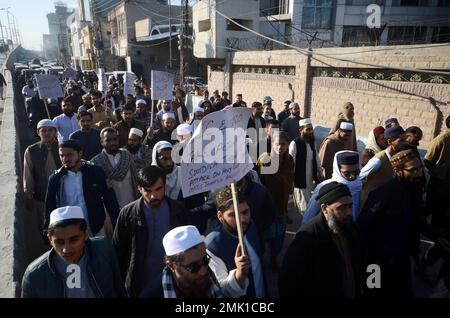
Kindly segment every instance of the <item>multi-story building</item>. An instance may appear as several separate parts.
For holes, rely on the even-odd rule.
[[[450,0],[444,0],[255,0],[231,0],[226,2],[214,0],[205,1],[201,0],[194,5],[193,12],[195,39],[194,52],[197,57],[208,58],[224,58],[226,49],[243,50],[261,50],[285,48],[283,45],[275,43],[241,28],[225,19],[219,12],[233,19],[242,25],[281,41],[303,48],[312,47],[358,46],[411,44],[445,42],[450,42]]]
[[[142,75],[149,80],[149,73],[151,69],[166,70],[170,71],[170,42],[172,42],[172,71],[179,69],[179,52],[177,48],[177,34],[176,29],[181,23],[181,19],[182,7],[173,5],[169,7],[166,0],[154,0],[146,2],[135,1],[123,2],[119,4],[108,13],[108,19],[110,23],[111,39],[111,51],[114,56],[118,57],[116,65],[116,69],[126,69],[132,71],[138,76]],[[168,29],[169,21],[169,16],[173,31],[171,41],[167,41],[168,39],[153,41],[150,36],[151,29],[156,26],[166,26]]]
[[[62,2],[55,2],[55,12],[49,13],[47,15],[48,22],[49,28],[49,34],[45,38],[46,43],[44,43],[44,51],[48,59],[52,59],[54,58],[58,59],[60,63],[69,64],[70,62],[70,53],[69,40],[68,36],[70,32],[67,25],[67,21],[68,17],[74,13],[74,9],[68,8],[66,4]]]

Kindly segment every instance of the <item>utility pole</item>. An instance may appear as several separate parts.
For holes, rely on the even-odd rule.
[[[95,53],[94,56],[96,60],[96,67],[98,68],[102,68],[104,67],[103,58],[103,49],[100,45],[102,37],[101,36],[100,26],[100,22],[94,8],[97,4],[97,0],[91,0],[90,3],[91,15],[92,19],[93,37],[93,45],[95,49]],[[93,50],[91,47],[91,51]]]
[[[169,0],[169,69],[173,68],[172,67],[172,33],[171,16],[171,0]]]
[[[19,46],[20,43],[19,34],[19,30],[17,28],[16,22],[16,18],[13,14],[14,27],[16,39],[16,41]]]
[[[189,39],[188,41],[189,19],[189,9],[188,0],[182,0],[181,5],[182,3],[182,16],[180,44],[180,87],[184,90],[184,82],[188,66],[188,47]]]
[[[0,20],[0,27],[2,39],[4,42],[4,38],[3,27],[1,22],[1,18]],[[6,41],[5,42],[6,44]]]
[[[9,32],[9,37],[11,40],[12,42],[13,40],[13,38],[11,29],[11,25],[9,17],[9,13],[8,9],[6,9],[7,19],[8,26]]]

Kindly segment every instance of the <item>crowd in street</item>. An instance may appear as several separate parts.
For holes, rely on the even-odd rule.
[[[87,76],[61,82],[66,97],[46,103],[61,108],[53,117],[38,121],[35,127],[39,141],[27,147],[24,154],[23,188],[30,217],[34,217],[36,240],[43,240],[41,255],[29,265],[22,280],[22,297],[98,298],[103,297],[178,298],[208,297],[217,298],[265,298],[270,296],[267,281],[268,269],[279,273],[278,289],[280,297],[317,297],[338,298],[377,297],[414,297],[412,271],[425,277],[430,266],[443,259],[438,279],[449,297],[450,279],[450,116],[445,118],[442,132],[432,140],[423,159],[419,154],[419,144],[423,136],[421,127],[411,126],[387,115],[382,124],[368,132],[367,142],[362,152],[357,149],[357,137],[367,133],[358,131],[354,116],[359,106],[346,102],[328,134],[317,149],[313,119],[301,117],[301,105],[293,100],[274,101],[268,96],[247,105],[241,93],[232,98],[226,91],[203,92],[203,99],[189,112],[185,104],[187,96],[180,87],[174,86],[172,99],[156,101],[151,99],[151,89],[139,81],[134,82],[134,92],[125,95],[123,79],[110,76],[106,91],[99,91],[96,78]],[[248,142],[248,148],[256,147],[259,155],[253,170],[236,183],[240,220],[244,234],[243,247],[239,243],[231,186],[185,197],[182,192],[180,167],[174,160],[174,149],[187,144],[205,115],[237,107],[250,107],[252,111],[247,127],[265,131]],[[282,251],[288,224],[292,224],[292,213],[302,214],[302,224],[284,255]],[[27,112],[39,96],[33,80],[21,88]],[[74,287],[65,283],[74,273],[68,269],[75,263],[81,268]],[[371,272],[367,270],[373,264],[378,265],[380,276],[374,278],[374,286],[369,286]],[[262,174],[262,169],[276,160],[280,164],[274,174]],[[420,251],[420,244],[423,237],[434,243],[424,256]],[[282,104],[281,111],[276,115],[274,107]],[[295,212],[289,211],[291,198]]]

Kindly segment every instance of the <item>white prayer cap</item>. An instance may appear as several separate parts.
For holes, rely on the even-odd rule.
[[[39,121],[37,125],[37,129],[41,128],[42,127],[52,127],[56,129],[57,129],[57,127],[56,125],[52,120],[48,119],[43,119]]]
[[[162,117],[162,120],[166,120],[170,118],[171,118],[175,120],[175,117],[174,113],[170,112],[166,112],[168,113],[164,113]]]
[[[140,104],[144,104],[147,105],[146,101],[144,99],[141,99],[137,100],[135,104],[136,104],[136,106]]]
[[[296,102],[291,102],[289,105],[289,109],[293,109],[295,107],[300,105]]]
[[[56,209],[51,212],[50,217],[49,226],[50,226],[55,223],[60,221],[72,219],[85,219],[82,209],[78,206],[64,206],[66,207],[61,207]]]
[[[191,134],[192,131],[190,125],[185,123],[181,124],[177,127],[177,135],[181,136]]]
[[[155,151],[158,152],[164,149],[172,149],[173,147],[171,143],[166,141],[161,141],[157,143],[156,143],[154,147]]]
[[[307,118],[299,120],[299,127],[305,126],[311,124],[312,126],[312,122],[310,118]]]
[[[164,237],[162,242],[165,250],[166,256],[172,256],[184,252],[189,249],[203,242],[203,240],[198,230],[195,226],[189,225],[187,226],[183,226],[177,227],[169,231]]]
[[[138,136],[142,138],[143,137],[143,133],[142,130],[135,128],[131,128],[129,134],[130,137],[133,134]]]
[[[340,129],[345,130],[352,131],[353,129],[353,124],[348,122],[341,122],[340,127]]]
[[[193,109],[193,113],[202,112],[203,114],[204,110],[204,109],[200,107],[196,107]]]

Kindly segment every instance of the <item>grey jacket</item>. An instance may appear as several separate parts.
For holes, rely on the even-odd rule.
[[[91,238],[86,241],[85,250],[88,257],[88,265],[87,269],[88,273],[89,283],[97,298],[110,298],[127,297],[123,282],[121,278],[117,258],[110,242],[103,238]],[[22,285],[21,298],[65,298],[64,280],[57,271],[54,262],[54,258],[57,257],[55,249],[51,249],[31,263],[27,268],[22,281]]]

